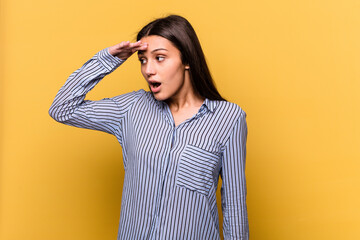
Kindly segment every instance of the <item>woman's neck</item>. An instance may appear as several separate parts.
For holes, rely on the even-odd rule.
[[[180,111],[184,109],[195,108],[200,108],[204,101],[204,98],[196,94],[192,91],[189,91],[183,94],[179,94],[178,96],[174,96],[166,101],[169,107],[172,112],[176,112]]]

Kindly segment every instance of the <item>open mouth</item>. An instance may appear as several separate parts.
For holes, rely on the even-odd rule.
[[[160,91],[161,83],[155,82],[149,82],[149,84],[150,88],[153,93],[156,93]]]
[[[161,84],[162,83],[150,83],[151,86],[155,88],[159,87]]]

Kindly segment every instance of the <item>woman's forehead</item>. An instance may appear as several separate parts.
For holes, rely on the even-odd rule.
[[[143,43],[147,43],[148,47],[147,47],[146,51],[142,51],[138,53],[140,54],[146,52],[153,52],[161,50],[168,51],[176,51],[177,49],[172,43],[172,42],[165,38],[157,35],[149,35],[151,36],[146,36],[140,39],[141,42]]]

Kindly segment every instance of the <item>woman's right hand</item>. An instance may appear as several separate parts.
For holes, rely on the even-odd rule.
[[[143,43],[140,41],[138,41],[134,43],[130,43],[130,41],[125,41],[110,47],[108,49],[110,54],[119,58],[123,60],[125,60],[131,56],[134,53],[139,50],[146,50],[147,46],[148,46],[147,43]]]

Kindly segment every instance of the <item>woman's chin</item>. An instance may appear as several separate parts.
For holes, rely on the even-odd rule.
[[[165,101],[167,98],[162,95],[158,93],[152,93],[155,99],[159,101]]]

